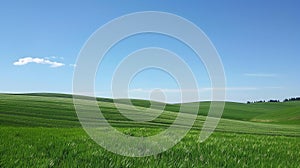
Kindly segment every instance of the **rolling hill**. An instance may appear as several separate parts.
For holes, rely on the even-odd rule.
[[[0,94],[0,125],[5,126],[50,127],[81,127],[74,109],[72,95],[65,94],[41,93],[35,93],[31,94]],[[282,130],[289,130],[285,133],[291,132],[295,130],[300,132],[298,129],[300,122],[300,102],[267,103],[244,104],[240,103],[226,102],[225,109],[217,130],[221,131],[238,132],[250,132],[256,128],[260,128],[260,132],[279,132]],[[114,126],[119,127],[162,127],[167,128],[177,116],[181,104],[166,104],[165,111],[152,121],[146,122],[138,122],[128,119],[121,114],[115,106],[112,99],[104,98],[97,98],[101,111],[109,122]],[[206,117],[209,108],[210,102],[200,102],[199,113],[194,125],[194,129],[201,129],[203,123]],[[150,106],[150,102],[146,100],[131,100],[136,107],[134,114],[143,115],[152,115],[141,112]],[[128,108],[126,103],[122,104],[122,101],[118,101],[125,110]],[[194,103],[188,103],[187,105],[193,108]],[[183,111],[188,116],[190,111]],[[152,112],[156,113],[155,108]]]
[[[77,118],[73,104],[72,95],[67,94],[45,93],[29,93],[27,94],[0,94],[0,114],[7,119],[15,114],[16,115],[24,116],[24,118],[29,117],[34,117],[42,119],[64,120],[70,124],[76,126]],[[228,119],[266,123],[295,124],[300,124],[300,101],[294,101],[292,102],[271,102],[247,104],[231,102],[226,102],[222,118]],[[112,111],[116,111],[115,106],[113,106],[114,100],[107,98],[97,98],[97,100],[104,113],[110,109],[115,109]],[[195,102],[193,103],[185,103],[193,109],[195,103],[199,104],[199,116],[207,116],[208,110],[211,102]],[[131,101],[135,106],[145,108],[151,107],[151,102],[147,100],[132,99]],[[165,111],[172,112],[178,112],[181,104],[165,104]],[[126,104],[126,101],[118,100],[118,103],[122,103]],[[15,123],[17,125],[19,124],[16,117]],[[182,111],[185,113],[189,113],[189,111]],[[159,104],[159,101],[154,103]]]
[[[300,162],[300,143],[299,110],[300,102],[268,103],[243,104],[241,103],[227,102],[222,118],[214,132],[205,142],[199,142],[199,134],[206,117],[210,102],[197,102],[200,106],[197,118],[191,131],[176,145],[167,151],[154,156],[142,157],[125,157],[108,151],[97,144],[90,138],[82,128],[74,108],[72,95],[62,94],[35,93],[31,94],[0,94],[0,167],[129,167],[298,167]],[[145,122],[130,120],[120,113],[111,99],[105,98],[96,98],[102,113],[111,125],[125,134],[133,136],[151,136],[169,127],[177,116],[181,104],[167,104],[164,111],[154,120]],[[148,117],[161,112],[153,108],[150,113],[144,111],[150,106],[151,102],[144,100],[131,100],[137,109],[129,110],[129,105],[120,99],[118,107],[122,110],[129,111],[134,115],[144,115]],[[182,116],[186,117],[192,117],[188,109]],[[187,103],[188,107],[193,108],[196,103]],[[176,126],[185,127],[184,123]],[[155,102],[158,106],[160,102]],[[123,144],[119,144],[121,149]]]

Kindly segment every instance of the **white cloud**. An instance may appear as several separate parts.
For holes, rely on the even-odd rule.
[[[21,58],[17,61],[12,64],[18,66],[29,64],[28,63],[46,64],[50,65],[50,67],[54,68],[64,66],[65,64],[58,62],[48,60],[50,59],[44,58],[40,58],[24,57],[26,58]]]
[[[245,73],[244,76],[255,77],[276,77],[277,75],[277,74],[263,73]]]

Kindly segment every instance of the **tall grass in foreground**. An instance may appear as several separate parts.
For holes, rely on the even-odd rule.
[[[170,150],[155,156],[136,158],[125,157],[111,153],[102,148],[89,138],[83,130],[79,128],[24,128],[0,127],[0,167],[208,167],[289,167],[299,167],[300,159],[300,137],[294,137],[258,135],[229,133],[214,133],[208,140],[203,143],[198,142],[199,131],[191,131],[183,140]],[[143,134],[139,129],[133,129],[129,128],[122,131],[127,132],[132,132],[136,135]]]

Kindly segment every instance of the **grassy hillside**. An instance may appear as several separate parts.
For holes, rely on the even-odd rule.
[[[73,101],[71,95],[57,94],[24,94],[19,95],[1,94],[0,103],[0,125],[5,126],[24,126],[31,127],[35,126],[50,127],[81,127],[74,109]],[[299,118],[296,117],[300,114],[298,102],[288,102],[284,103],[247,104],[235,103],[226,103],[225,109],[220,123],[217,128],[217,131],[228,132],[241,132],[272,133],[276,134],[282,132],[294,135],[300,130],[299,125]],[[144,127],[167,128],[175,120],[180,105],[176,104],[174,105],[168,104],[165,111],[154,120],[149,122],[138,122],[128,119],[121,114],[115,106],[112,99],[98,99],[100,108],[107,120],[115,127]],[[209,102],[201,102],[200,104],[199,115],[194,125],[194,129],[201,129],[210,104]],[[142,107],[144,102],[146,107],[149,106],[149,101],[139,100],[132,100],[138,107],[131,113],[141,115],[151,115],[139,111],[147,108]],[[126,110],[129,106],[125,104],[120,104],[121,108]],[[189,117],[189,111],[186,111],[186,117]],[[289,123],[284,125],[278,125],[278,123]],[[277,124],[270,124],[271,121]],[[193,107],[191,102],[190,106]],[[154,109],[152,112],[156,112]]]
[[[271,123],[297,124],[300,124],[300,101],[294,101],[290,102],[274,102],[256,103],[250,104],[230,102],[226,102],[222,118],[232,119],[245,121],[249,121]],[[70,105],[69,107],[65,107],[69,110],[74,111],[72,100],[72,95],[65,94],[47,93],[32,93],[28,94],[20,94],[14,95],[13,100],[19,95],[18,100],[23,98],[30,103],[39,103],[39,101],[35,100],[41,98],[44,103],[51,103],[51,101],[57,102],[57,99],[61,100],[61,103],[64,103]],[[197,102],[195,103],[185,103],[193,108],[194,104],[199,104],[199,115],[206,116],[211,102]],[[148,108],[151,104],[151,102],[147,100],[132,99],[131,101],[135,106]],[[178,112],[180,108],[180,104],[166,104],[165,110],[172,112]],[[101,102],[114,103],[113,99],[105,98],[97,98],[98,101]],[[126,102],[120,99],[116,102],[126,104]],[[9,94],[6,98],[2,93],[2,101],[9,97]],[[105,108],[106,104],[102,104],[103,108]],[[26,98],[31,97],[31,100]],[[154,103],[159,104],[159,101]],[[189,113],[189,110],[184,112]],[[33,97],[38,96],[39,98]]]
[[[249,121],[269,123],[273,123],[296,124],[300,125],[300,101],[295,101],[293,102],[275,102],[255,103],[249,104],[230,102],[226,102],[222,118],[232,119],[245,121]],[[199,114],[206,116],[211,102],[200,102]],[[181,104],[176,104],[174,105],[168,105],[165,109],[172,111],[178,111]],[[192,107],[194,103],[187,103]]]
[[[95,143],[82,129],[75,112],[71,95],[39,93],[40,94],[0,94],[0,167],[208,167],[298,167],[300,162],[300,149],[299,102],[270,103],[245,104],[228,102],[221,120],[217,128],[210,138],[203,143],[198,142],[199,134],[206,117],[210,102],[201,102],[198,116],[193,128],[181,142],[171,149],[155,156],[135,158],[120,156],[107,151]],[[177,116],[180,104],[167,104],[165,110],[156,120],[145,122],[138,122],[125,118],[116,108],[112,99],[98,98],[98,103],[102,112],[111,125],[126,134],[134,136],[147,136],[155,134],[167,128]],[[150,106],[150,101],[138,100],[132,100],[137,107],[131,114],[136,115],[153,115],[142,111]],[[128,105],[121,101],[120,107],[124,110],[128,110]],[[184,117],[190,117],[189,111],[185,111]],[[194,103],[187,104],[192,108]],[[158,113],[154,109],[152,113]]]

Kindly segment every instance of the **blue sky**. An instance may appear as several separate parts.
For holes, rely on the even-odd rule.
[[[158,11],[169,12],[185,18],[194,23],[206,33],[218,51],[223,63],[227,80],[227,101],[241,101],[267,99],[280,99],[299,96],[300,92],[299,84],[300,58],[300,1],[257,1],[177,1],[172,0],[156,1],[145,1],[137,0],[135,1],[39,1],[2,1],[0,7],[0,19],[1,23],[0,30],[0,78],[0,92],[56,92],[71,93],[74,67],[79,51],[92,33],[109,21],[117,17],[134,12],[147,11]],[[118,43],[106,56],[99,69],[96,78],[95,87],[98,96],[110,97],[110,81],[113,71],[122,59],[135,50],[146,47],[160,47],[169,49],[182,57],[191,68],[197,77],[199,88],[205,90],[200,95],[200,100],[209,100],[210,96],[209,88],[210,83],[203,64],[194,60],[195,55],[188,47],[172,38],[157,34],[144,34],[131,37]],[[138,98],[149,98],[148,90],[155,88],[160,88],[168,93],[170,97],[170,102],[176,102],[178,94],[175,90],[178,88],[174,80],[168,74],[152,69],[138,74],[132,81],[129,87],[131,91],[130,96]],[[28,64],[22,63],[22,58],[27,58]]]

